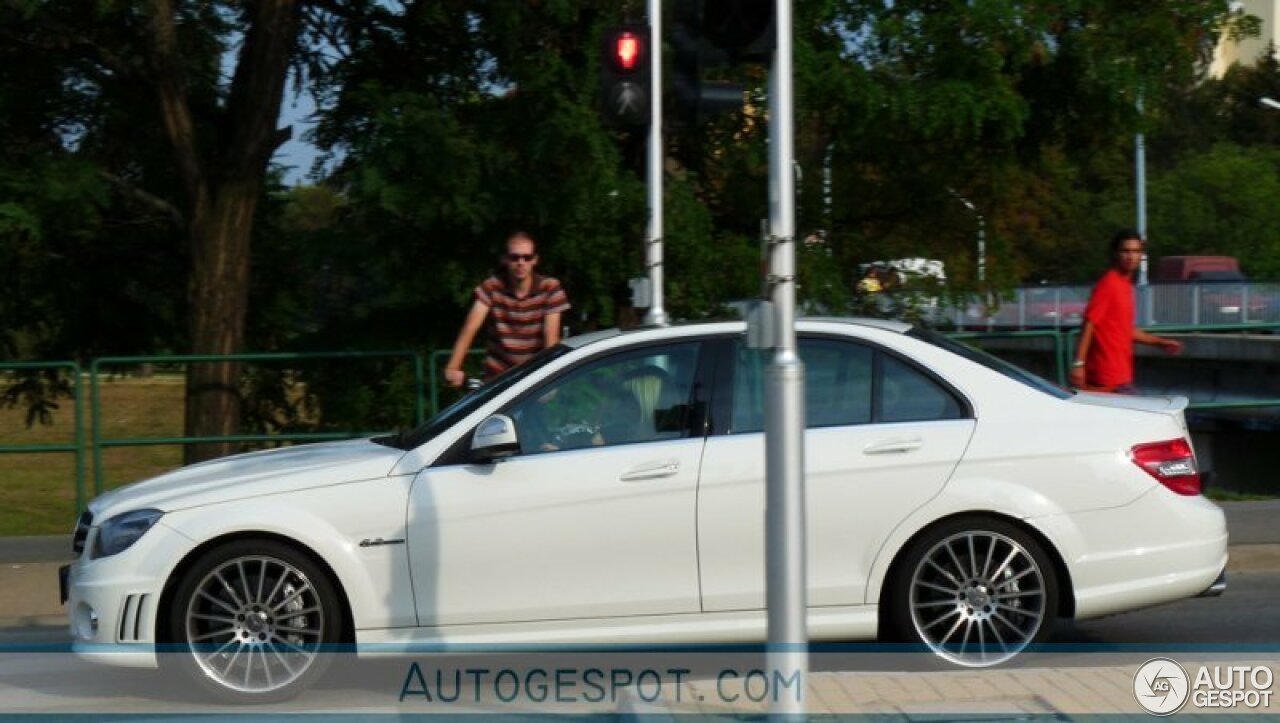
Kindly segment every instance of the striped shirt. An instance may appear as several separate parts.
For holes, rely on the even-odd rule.
[[[562,313],[571,307],[559,280],[534,274],[530,291],[525,297],[518,297],[505,279],[495,276],[488,278],[474,289],[475,299],[491,309],[487,319],[488,335],[487,353],[484,362],[485,377],[490,378],[527,361],[544,348],[544,319],[549,314]]]

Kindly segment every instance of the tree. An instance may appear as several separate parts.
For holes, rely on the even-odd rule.
[[[973,221],[947,189],[955,189],[984,213],[988,234],[988,278],[1005,287],[1025,278],[1065,280],[1074,272],[1057,255],[1095,241],[1094,193],[1131,186],[1131,142],[1140,122],[1134,104],[1141,87],[1151,107],[1159,104],[1168,90],[1192,82],[1197,60],[1229,17],[1227,5],[1187,0],[1165,3],[1073,0],[1049,4],[1006,1],[975,3],[917,0],[872,4],[831,0],[797,13],[798,154],[809,178],[830,159],[834,191],[830,218],[808,224],[826,229],[837,264],[853,270],[859,262],[886,258],[926,256],[945,260],[951,284],[974,285]],[[809,220],[825,217],[822,185],[809,182],[800,209]]]
[[[195,122],[186,70],[183,65],[178,23],[184,11],[170,0],[154,0],[147,19],[148,69],[183,185],[191,266],[189,281],[189,328],[191,349],[194,354],[232,354],[243,351],[249,284],[250,243],[256,211],[263,192],[268,164],[277,147],[289,136],[276,128],[289,62],[296,45],[301,7],[295,0],[263,0],[245,6],[238,23],[243,36],[229,92],[220,109],[216,137],[207,138],[208,126],[199,127]],[[189,436],[230,435],[238,430],[240,418],[239,364],[199,364],[189,367],[186,430]],[[188,447],[187,462],[227,453],[230,443]]]
[[[249,283],[250,239],[271,156],[289,133],[276,127],[289,64],[297,49],[302,4],[295,0],[266,0],[245,4],[150,0],[146,2],[106,3],[64,1],[10,3],[5,12],[16,22],[8,32],[25,46],[45,49],[61,62],[49,87],[70,83],[86,106],[79,114],[82,125],[71,130],[78,143],[55,148],[59,156],[91,164],[118,195],[161,215],[186,241],[182,250],[187,259],[187,342],[195,354],[230,354],[243,351]],[[233,364],[191,365],[188,374],[186,433],[191,436],[229,435],[237,430],[240,418],[239,367]],[[136,137],[139,129],[159,127],[168,141],[167,161],[177,172],[170,185],[149,185],[160,179],[143,172],[153,145],[141,144],[137,153],[101,145],[116,124],[125,124]],[[188,447],[189,462],[229,452],[230,444]],[[220,75],[225,54],[235,55],[230,83],[222,84]]]

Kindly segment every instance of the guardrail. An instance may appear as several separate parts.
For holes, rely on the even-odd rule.
[[[439,349],[432,352],[429,357],[430,399],[431,412],[433,416],[440,411],[440,394],[439,385],[442,377],[439,360],[448,358],[452,353],[452,349]],[[482,356],[486,350],[477,348],[468,350],[467,357]]]
[[[1171,324],[1199,326],[1233,323],[1280,323],[1280,283],[1234,282],[1197,283],[1153,284],[1136,287],[1137,318],[1141,325]],[[998,302],[991,314],[979,299],[952,306],[945,306],[930,315],[933,321],[947,322],[958,328],[1018,329],[1045,328],[1064,329],[1079,326],[1091,292],[1091,286],[1020,287]]]
[[[51,362],[8,362],[0,363],[0,371],[10,371],[40,369],[64,369],[69,370],[73,383],[74,410],[73,415],[73,442],[69,444],[0,445],[0,454],[53,453],[74,453],[76,506],[77,513],[83,510],[86,503],[85,487],[86,475],[85,469],[83,411],[83,388],[79,365],[72,361],[55,361]]]

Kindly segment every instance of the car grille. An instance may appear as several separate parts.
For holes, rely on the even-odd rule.
[[[93,520],[93,515],[91,511],[85,510],[79,517],[77,521],[73,536],[73,551],[77,557],[83,552],[88,534]]]

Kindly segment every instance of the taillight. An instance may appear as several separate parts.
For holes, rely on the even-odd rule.
[[[1183,438],[1165,441],[1135,445],[1130,451],[1130,458],[1141,468],[1176,494],[1191,496],[1201,494],[1201,481],[1194,454],[1189,443]]]

